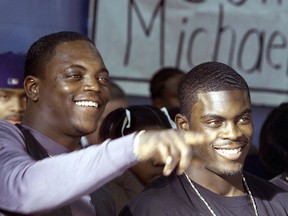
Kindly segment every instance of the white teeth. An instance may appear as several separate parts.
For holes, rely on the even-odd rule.
[[[235,155],[239,153],[241,150],[241,148],[237,148],[239,149],[217,149],[215,150],[221,154],[231,155]]]
[[[98,107],[98,103],[91,101],[76,101],[76,103],[75,101],[76,105],[90,107],[96,107],[97,108]]]

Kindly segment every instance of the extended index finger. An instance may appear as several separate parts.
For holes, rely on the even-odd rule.
[[[188,131],[183,131],[183,138],[185,143],[189,145],[201,145],[205,144],[205,142],[206,136],[202,134],[194,132]]]

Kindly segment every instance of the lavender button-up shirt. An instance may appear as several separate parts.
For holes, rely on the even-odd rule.
[[[100,145],[94,145],[85,149],[72,152],[40,133],[30,128],[26,127],[49,153],[52,157],[37,161],[34,160],[26,153],[23,135],[17,127],[7,122],[0,121],[0,209],[24,214],[39,213],[58,208],[65,205],[70,204],[73,215],[82,215],[93,214],[94,209],[91,208],[89,199],[86,195],[94,191],[115,177],[121,175],[124,171],[138,162],[133,152],[134,133],[120,139],[106,141]]]

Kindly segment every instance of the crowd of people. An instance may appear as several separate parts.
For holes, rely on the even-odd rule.
[[[286,133],[288,118],[288,104],[284,103],[272,110],[265,121],[261,131],[259,151],[259,160],[263,165],[275,178],[265,179],[250,173],[244,169],[245,161],[252,145],[253,128],[252,109],[249,86],[243,77],[231,67],[221,62],[204,62],[185,72],[178,68],[168,67],[161,68],[152,75],[150,83],[151,104],[135,105],[129,104],[124,90],[109,78],[109,73],[101,56],[93,41],[86,36],[73,31],[64,31],[46,35],[35,41],[25,55],[8,52],[0,55],[0,182],[0,216],[19,215],[107,216],[120,215],[150,216],[224,215],[288,215],[288,149]]]

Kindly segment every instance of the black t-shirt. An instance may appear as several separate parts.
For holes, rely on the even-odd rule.
[[[122,209],[120,216],[129,216],[133,215],[138,216],[187,216],[198,215],[209,216],[211,213],[203,202],[195,192],[184,175],[180,176],[172,175],[168,177],[161,177],[155,181],[148,187],[135,199]],[[285,192],[267,181],[248,174],[244,174],[249,187],[256,202],[259,216],[274,216],[288,215],[288,192]],[[231,215],[244,216],[255,215],[252,203],[249,195],[246,195],[234,197],[229,197],[218,195],[194,182],[193,182],[200,193],[210,205],[216,215],[220,215],[224,216]]]

